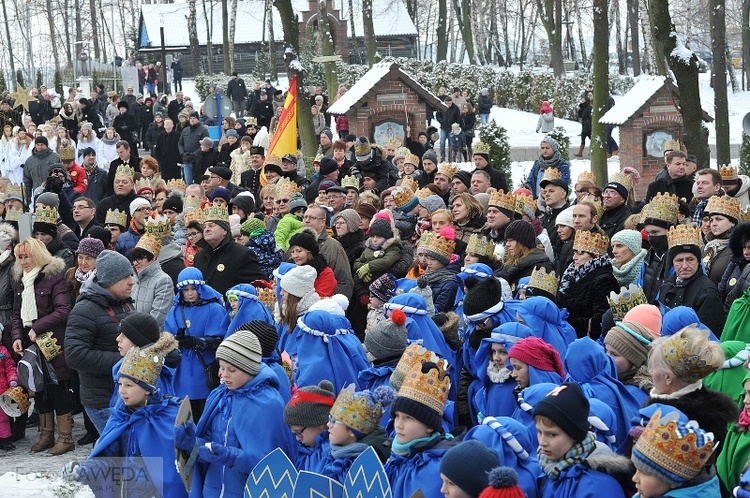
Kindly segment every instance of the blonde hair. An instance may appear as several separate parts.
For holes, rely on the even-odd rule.
[[[42,268],[51,262],[53,257],[49,252],[43,242],[30,236],[15,246],[14,251],[16,258],[14,271],[19,275],[23,272],[18,258],[20,254],[29,254],[32,258],[36,267]]]
[[[699,329],[694,325],[690,325],[677,332],[673,336],[660,337],[652,343],[648,358],[648,370],[673,377],[678,386],[685,387],[691,383],[680,379],[667,363],[664,357],[664,344],[675,339],[685,339],[687,343],[682,353],[685,357],[696,357],[704,361],[706,366],[712,367],[718,370],[724,364],[725,356],[720,344],[710,340],[708,331]]]
[[[440,214],[445,216],[448,218],[448,222],[453,225],[454,221],[453,215],[450,210],[443,208],[442,208],[433,212],[430,216],[430,221],[436,215]]]
[[[641,221],[641,214],[632,214],[625,219],[623,229],[629,229],[636,230]]]

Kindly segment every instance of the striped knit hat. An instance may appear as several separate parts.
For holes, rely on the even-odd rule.
[[[257,375],[259,371],[262,358],[262,350],[260,342],[258,338],[254,333],[244,330],[238,330],[223,341],[218,347],[216,351],[216,358],[223,360],[251,375]]]

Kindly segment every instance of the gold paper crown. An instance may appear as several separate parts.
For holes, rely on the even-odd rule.
[[[406,376],[415,365],[420,365],[426,362],[437,362],[440,358],[433,352],[416,343],[411,343],[404,351],[390,378],[391,384],[397,392],[401,387]]]
[[[274,154],[271,154],[266,157],[265,161],[265,165],[275,165],[281,167],[282,161],[282,159],[278,156]]]
[[[429,188],[425,187],[423,187],[416,191],[415,195],[420,199],[423,199],[430,196],[430,195],[434,195],[434,191],[433,193]]]
[[[187,186],[185,181],[181,179],[172,179],[167,182],[167,187],[170,191],[173,190],[179,190],[183,192],[185,191]]]
[[[145,187],[150,188],[153,190],[150,180],[144,177],[140,177],[135,183],[134,186],[134,190],[137,192],[141,189]]]
[[[398,393],[399,397],[410,399],[432,410],[439,415],[442,416],[449,392],[450,388],[450,377],[447,372],[449,367],[445,359],[441,359],[431,365],[436,365],[424,372],[427,367],[423,364],[419,365],[414,365],[406,376]]]
[[[623,186],[629,191],[633,188],[633,182],[631,176],[628,175],[622,172],[615,172],[610,179],[610,183],[618,183]]]
[[[56,208],[52,206],[42,206],[36,210],[34,223],[43,223],[53,225],[57,225],[58,212]]]
[[[203,222],[203,214],[202,210],[195,208],[191,208],[183,211],[183,222],[185,226],[188,226],[191,222],[196,221],[202,224]]]
[[[416,168],[419,164],[420,160],[419,156],[412,154],[407,154],[405,157],[404,164],[408,163],[412,165]]]
[[[172,231],[171,224],[168,218],[164,215],[158,215],[152,218],[147,218],[144,222],[144,233],[152,235],[159,239],[162,239],[171,235]]]
[[[720,166],[719,170],[722,180],[732,180],[738,178],[738,172],[736,167],[732,166]]]
[[[58,154],[61,161],[71,161],[75,159],[75,149],[67,139],[64,139],[61,143],[60,147],[58,149]]]
[[[741,222],[750,222],[750,206],[748,206],[743,210],[741,212]]]
[[[648,301],[642,288],[632,282],[628,287],[622,287],[619,293],[612,291],[608,297],[609,306],[612,311],[614,321],[622,321],[627,313],[636,306],[642,304],[648,304]]]
[[[357,392],[353,383],[340,392],[330,412],[331,418],[339,422],[356,431],[366,435],[370,434],[376,430],[382,417],[384,408],[382,404],[374,401],[370,391]]]
[[[542,180],[542,181],[546,180],[548,181],[557,180],[561,180],[562,176],[560,169],[552,167],[549,167],[544,170],[544,174]]]
[[[740,220],[741,212],[741,206],[739,200],[728,195],[720,196],[715,195],[710,197],[704,209],[704,213],[710,215],[716,214],[725,216],[731,218],[737,222]]]
[[[277,183],[276,198],[277,200],[282,196],[287,196],[291,199],[294,195],[298,193],[300,189],[297,183],[285,177],[280,177]]]
[[[470,236],[465,253],[473,254],[477,256],[483,256],[494,259],[495,244],[484,236],[480,236],[475,233]]]
[[[452,179],[455,174],[457,170],[457,166],[455,164],[447,162],[443,162],[439,164],[436,174],[441,174],[451,179]]]
[[[344,176],[341,182],[341,186],[345,188],[351,188],[358,191],[360,187],[359,179],[355,176]]]
[[[644,213],[642,217],[644,221],[649,218],[665,221],[673,225],[677,224],[678,220],[679,205],[676,195],[665,193],[657,193],[652,199],[644,208]]]
[[[10,208],[5,210],[4,216],[4,220],[7,221],[19,222],[19,217],[22,213],[23,215],[23,209]]]
[[[516,212],[516,197],[512,192],[505,193],[501,188],[491,194],[488,202],[488,206],[492,206],[500,209],[504,209],[512,212]]]
[[[190,209],[201,209],[201,199],[196,196],[190,195],[185,197],[183,207],[185,210]]]
[[[597,185],[596,178],[594,174],[592,172],[588,171],[583,171],[578,175],[576,184],[577,183],[589,183],[595,186]]]
[[[548,274],[545,268],[540,266],[533,270],[527,287],[532,287],[545,292],[553,296],[557,295],[559,280],[554,270],[550,270]]]
[[[149,252],[156,257],[158,256],[162,247],[162,242],[160,238],[153,234],[145,233],[138,241],[135,247],[141,248]]]
[[[488,144],[481,141],[474,145],[473,152],[476,156],[476,154],[489,155],[490,153],[490,149]]]
[[[636,443],[633,456],[637,468],[642,461],[649,469],[658,471],[657,477],[673,485],[679,485],[696,477],[701,471],[713,453],[715,443],[714,434],[700,429],[695,421],[690,421],[686,424],[678,421],[679,413],[673,411],[662,418],[662,410],[658,408],[653,415]]]
[[[28,394],[26,394],[21,386],[14,386],[16,387],[11,387],[0,396],[0,408],[9,416],[16,418],[28,412],[30,405]]]
[[[414,192],[407,186],[402,185],[397,187],[393,190],[391,194],[395,204],[395,207],[399,209],[403,208],[413,201],[415,197]]]
[[[255,287],[258,295],[258,300],[264,304],[269,310],[272,314],[274,311],[274,309],[277,302],[277,297],[274,289],[265,287]]]
[[[687,349],[688,341],[681,332],[676,334],[669,336],[662,346],[662,356],[666,364],[679,380],[688,383],[693,383],[718,370],[718,368],[707,363],[701,356],[688,353]]]
[[[609,242],[608,236],[586,230],[576,230],[573,246],[573,250],[591,253],[597,256],[600,256],[606,253]]]
[[[252,125],[255,126],[257,126],[258,122],[257,123],[257,118],[252,116],[250,116],[246,118],[246,126],[248,126],[248,127]]]
[[[13,195],[17,195],[22,199],[24,198],[23,191],[23,184],[10,184],[6,186],[5,195],[6,199]]]
[[[405,158],[410,154],[410,150],[408,148],[404,147],[399,147],[395,152],[394,158],[396,157],[400,157]]]
[[[37,336],[36,344],[39,349],[47,361],[50,361],[62,352],[62,348],[58,343],[57,338],[53,337],[53,334],[50,330]]]
[[[124,176],[128,177],[132,181],[134,178],[135,172],[133,168],[126,163],[123,163],[118,166],[115,173],[115,177],[120,176]]]
[[[679,225],[670,227],[667,236],[669,249],[680,246],[691,245],[701,248],[702,244],[701,233],[699,228],[691,225],[679,224]]]
[[[325,157],[322,153],[318,153],[315,157],[313,162],[314,164],[317,163],[319,164],[321,160]]]
[[[221,206],[214,204],[203,209],[203,220],[206,222],[229,222],[229,214],[227,206]]]
[[[164,364],[164,358],[146,349],[141,349],[137,347],[132,347],[126,353],[119,370],[118,375],[124,375],[138,382],[155,389],[161,371]]]
[[[437,233],[433,231],[428,231],[427,237],[420,243],[420,247],[427,251],[434,253],[444,260],[449,260],[455,249],[456,241],[441,236]]]
[[[387,137],[384,141],[384,146],[389,147],[396,147],[399,145],[400,141],[397,137],[393,136],[389,136],[391,137]]]
[[[117,209],[109,209],[106,213],[105,220],[105,224],[114,224],[122,226],[127,228],[127,214],[125,211],[121,211]]]
[[[681,149],[681,145],[679,141],[680,140],[665,140],[662,145],[662,151],[663,153],[669,150],[672,151],[680,151]]]
[[[401,179],[401,184],[399,185],[410,188],[412,191],[416,193],[419,188],[418,182],[415,178],[408,176],[405,177]]]
[[[516,199],[515,208],[515,212],[521,215],[527,214],[532,220],[535,216],[537,205],[535,200],[531,194],[523,193],[515,194]]]

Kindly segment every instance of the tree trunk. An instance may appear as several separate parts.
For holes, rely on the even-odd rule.
[[[653,56],[650,51],[653,44],[650,28],[650,20],[640,19],[639,17],[639,22],[643,42],[641,46],[643,50],[643,54],[641,58],[641,67],[642,73],[648,74],[651,73],[651,69],[653,60]],[[649,12],[648,0],[635,0],[639,2],[643,1],[643,5],[638,6],[643,6],[645,11]]]
[[[197,21],[196,0],[188,0],[189,14],[187,18],[188,26],[189,45],[191,62],[193,69],[194,75],[201,74],[200,65],[200,60],[199,41],[197,31]]]
[[[297,76],[297,94],[298,102],[308,101],[304,83],[304,71],[298,58],[299,50],[299,35],[298,18],[293,9],[291,0],[273,0],[279,13],[284,35],[285,51],[284,59],[289,77]],[[313,157],[317,149],[310,105],[297,105],[296,113],[297,117],[298,132],[302,143],[302,154],[307,158]]]
[[[370,67],[378,61],[377,52],[377,44],[374,31],[372,7],[372,0],[363,0],[362,5],[362,15],[365,47],[367,56],[367,62]]]
[[[11,77],[11,86],[8,90],[15,91],[17,87],[14,76],[16,73],[14,58],[13,47],[14,45],[11,41],[11,36],[8,19],[7,11],[6,0],[1,0],[2,6],[3,16],[7,39],[7,47],[9,55],[9,62],[11,74],[14,77]]]
[[[726,71],[726,37],[725,0],[711,0],[709,9],[711,24],[711,30],[713,61],[712,75],[714,83],[715,127],[716,133],[716,158],[718,165],[728,165],[731,159],[729,129],[728,105]]]
[[[95,14],[96,10],[95,0],[89,0],[89,2],[91,29],[92,37],[93,41],[94,59],[98,61],[100,60],[101,54],[99,36],[98,18]]]
[[[355,26],[353,0],[348,0],[349,20],[349,26],[351,30],[352,49],[354,53],[355,57],[355,63],[362,64],[362,61],[360,57],[360,51],[359,42],[357,38]],[[416,19],[413,17],[415,23],[416,25]]]
[[[319,1],[319,34],[322,47],[323,55],[330,56],[335,54],[334,43],[331,35],[327,9],[326,0]],[[324,64],[327,90],[331,103],[338,90],[338,82],[335,62],[325,62]]]
[[[73,56],[71,49],[71,36],[70,29],[69,0],[64,0],[61,15],[63,27],[66,62],[66,67],[71,67]],[[53,38],[52,43],[58,43]]]
[[[231,0],[231,9],[229,29],[228,48],[229,70],[226,74],[231,74],[234,70],[235,37],[236,27],[237,10],[238,0]],[[225,59],[225,67],[227,65]]]
[[[741,8],[742,12],[742,29],[741,33],[742,39],[742,48],[744,64],[743,64],[745,73],[744,76],[745,80],[748,84],[748,87],[742,86],[743,89],[750,87],[750,0],[743,0]]]
[[[562,49],[562,0],[537,0],[537,4],[540,19],[547,34],[548,39],[551,64],[555,77],[562,77],[564,73],[564,69]]]
[[[710,151],[708,144],[708,131],[703,125],[698,78],[697,56],[693,53],[687,58],[680,55],[686,55],[684,47],[678,45],[677,35],[670,16],[668,0],[649,0],[649,15],[651,20],[656,66],[667,64],[675,76],[680,92],[680,109],[683,119],[683,142],[689,152],[697,157],[698,168],[709,167]],[[678,48],[676,55],[674,48]]]
[[[575,0],[574,3],[575,16],[577,20],[577,29],[579,41],[580,53],[581,60],[581,65],[585,65],[585,63],[588,58],[586,50],[585,40],[583,30],[583,26],[580,5],[580,0]]]
[[[454,0],[453,3],[458,25],[466,51],[468,54],[470,64],[476,64],[473,35],[472,31],[471,12],[471,0]],[[462,57],[459,62],[463,61]]]
[[[50,37],[52,48],[53,54],[53,58],[56,70],[60,70],[60,62],[59,58],[58,45],[55,41],[56,32],[52,4],[52,0],[46,0],[46,6],[48,23],[50,31]]]
[[[630,34],[631,52],[633,72],[633,76],[639,76],[641,73],[640,54],[638,18],[639,12],[639,7],[638,0],[627,0],[627,5],[628,19]]]
[[[213,14],[213,9],[210,0],[206,0],[202,0],[203,11],[207,30],[206,37],[207,35],[207,44],[206,48],[207,52],[207,64],[208,74],[214,74],[213,57],[212,32]],[[206,4],[207,1],[209,2],[208,8]]]
[[[267,18],[269,37],[269,65],[270,67],[269,76],[272,81],[278,81],[278,71],[276,66],[277,62],[277,56],[275,44],[275,39],[273,21],[273,5],[272,0],[267,0],[266,7],[267,5]]]
[[[228,0],[221,0],[222,22],[222,49],[224,61],[224,73],[228,75],[231,74],[231,68],[232,62],[230,58],[229,37],[229,11]]]
[[[607,0],[594,0],[593,7],[594,40],[593,45],[593,99],[591,145],[590,143],[592,171],[597,178],[608,178],[607,163],[607,126],[599,123],[599,119],[606,113],[609,95],[608,90],[608,82],[609,50],[608,9]]]
[[[621,76],[627,74],[626,63],[626,48],[623,44],[622,27],[619,0],[613,0],[612,7],[614,11],[614,19],[615,29],[616,47],[618,62],[618,72]]]
[[[447,59],[448,42],[447,31],[447,0],[438,0],[438,15],[436,37],[437,48],[436,61],[443,61]]]

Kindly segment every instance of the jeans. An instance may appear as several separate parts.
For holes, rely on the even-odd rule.
[[[183,176],[185,181],[188,186],[192,184],[193,183],[192,164],[190,163],[185,162],[184,164],[183,162]]]
[[[111,413],[109,408],[96,408],[84,407],[85,410],[89,417],[100,434],[102,434],[109,418]]]
[[[487,124],[489,120],[489,113],[487,114],[480,114],[480,119],[482,124]]]
[[[243,117],[243,110],[245,106],[245,102],[241,100],[234,100],[233,103],[234,110],[235,116],[238,119],[242,117]]]
[[[446,155],[445,151],[446,143],[450,138],[450,130],[446,130],[440,129],[440,146],[441,154],[440,161],[446,161]]]

